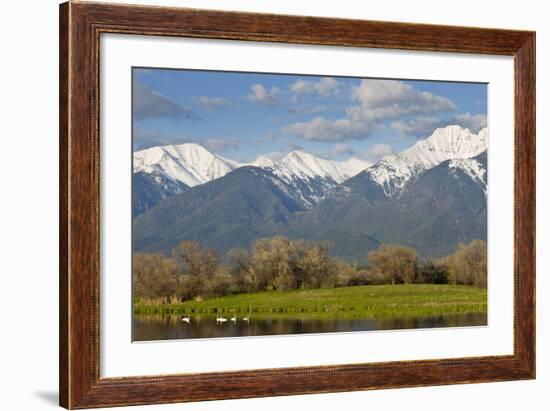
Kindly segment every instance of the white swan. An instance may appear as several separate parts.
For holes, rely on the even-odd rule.
[[[236,322],[237,321],[237,317],[235,315],[230,318],[230,319],[232,322]]]
[[[188,316],[186,317],[182,317],[181,321],[188,324],[190,323],[190,317]]]
[[[216,317],[216,321],[219,325],[219,323],[223,323],[227,321],[227,318],[219,316]]]
[[[247,322],[248,323],[249,323],[251,312],[251,308],[249,305],[248,314],[248,315],[244,317],[243,316],[243,321]]]

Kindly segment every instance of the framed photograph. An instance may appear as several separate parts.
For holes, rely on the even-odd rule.
[[[60,405],[70,409],[526,379],[535,378],[535,32],[138,6],[70,2],[60,5]]]

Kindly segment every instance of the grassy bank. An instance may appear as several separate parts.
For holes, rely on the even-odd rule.
[[[167,314],[210,315],[235,313],[239,316],[250,312],[253,317],[266,318],[387,318],[429,316],[445,314],[480,313],[487,311],[487,296],[486,289],[468,286],[420,284],[359,286],[325,289],[282,291],[270,291],[235,295],[198,301],[191,301],[178,304],[148,305],[135,301],[134,306],[134,315]]]

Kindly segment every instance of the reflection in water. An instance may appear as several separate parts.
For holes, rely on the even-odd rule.
[[[177,339],[274,335],[333,332],[367,331],[380,330],[428,328],[474,326],[487,325],[487,313],[468,313],[468,314],[446,315],[427,317],[400,318],[375,320],[371,319],[325,319],[321,320],[309,319],[269,319],[251,318],[249,322],[239,319],[235,322],[216,323],[216,317],[208,316],[201,316],[191,317],[188,324],[182,320],[182,316],[176,315],[153,315],[135,316],[133,320],[133,331],[134,341],[143,341]]]

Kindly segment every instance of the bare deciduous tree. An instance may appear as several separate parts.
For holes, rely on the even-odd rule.
[[[207,296],[212,293],[212,288],[216,286],[215,277],[218,271],[219,263],[219,257],[216,251],[201,247],[196,241],[183,241],[174,248],[173,253],[176,263],[181,274],[180,291],[183,299],[187,299],[191,296],[195,298],[205,296]]]
[[[417,271],[417,254],[415,249],[410,247],[398,245],[382,244],[377,250],[371,251],[368,255],[369,262],[375,274],[385,278],[386,282],[391,282],[391,284],[404,283],[412,283],[416,281]]]
[[[460,284],[475,285],[479,287],[487,287],[487,250],[486,243],[481,240],[475,240],[467,244],[459,244],[457,251],[453,254],[443,259],[443,264],[447,266],[449,274],[450,280],[453,284]]]
[[[133,259],[133,290],[134,296],[149,299],[161,299],[165,302],[169,302],[170,298],[175,295],[176,285],[176,267],[174,261],[160,254],[151,254],[135,253]]]

